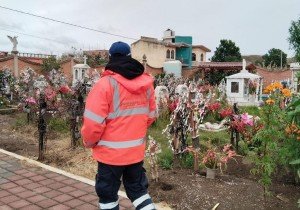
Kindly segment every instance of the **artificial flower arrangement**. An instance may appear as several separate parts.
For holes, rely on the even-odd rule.
[[[205,166],[206,167],[210,169],[215,169],[220,168],[222,173],[222,165],[226,165],[229,160],[235,158],[233,157],[237,155],[236,152],[232,149],[232,145],[230,144],[226,144],[221,151],[217,151],[219,150],[215,147],[207,150],[202,160],[202,162]]]
[[[256,91],[257,83],[255,81],[251,80],[249,80],[249,94],[253,95],[254,93],[255,95]]]
[[[256,117],[249,115],[247,114],[249,113],[244,113],[240,115],[233,115],[233,119],[230,123],[230,129],[234,130],[238,132],[242,135],[243,140],[248,144],[251,144],[252,142],[253,137],[259,130],[263,128],[263,126],[261,122],[259,117],[256,116]]]

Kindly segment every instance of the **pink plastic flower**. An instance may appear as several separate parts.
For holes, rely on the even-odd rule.
[[[241,121],[245,124],[251,126],[253,126],[254,125],[252,117],[249,116],[248,113],[243,113],[241,116]]]
[[[232,150],[229,150],[227,154],[227,157],[230,158],[236,156],[236,152]]]
[[[37,104],[36,100],[32,97],[30,97],[26,99],[25,102],[29,104],[33,105]]]
[[[223,163],[227,163],[229,159],[229,157],[227,156],[223,157],[219,160]]]
[[[231,144],[226,144],[223,148],[223,152],[226,152],[230,150],[231,146]]]
[[[56,93],[51,87],[47,87],[45,90],[45,95],[48,100],[50,100],[50,101],[54,99],[56,95]]]

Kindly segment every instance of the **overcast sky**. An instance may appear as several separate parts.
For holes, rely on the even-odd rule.
[[[289,49],[288,38],[288,30],[292,20],[300,19],[300,0],[179,0],[70,0],[53,0],[49,1],[28,0],[24,1],[16,0],[0,0],[0,6],[11,8],[96,29],[137,39],[141,36],[147,36],[162,39],[163,31],[169,28],[175,31],[176,35],[185,35],[193,37],[193,44],[202,44],[212,50],[208,57],[212,56],[221,39],[231,39],[239,47],[243,55],[258,54],[265,54],[270,48],[278,48],[287,53],[289,57],[293,56],[293,51]],[[18,36],[18,51],[25,52],[55,54],[71,51],[72,46],[78,49],[108,49],[113,42],[121,40],[131,44],[133,40],[125,39],[94,32],[17,13],[0,8],[0,51],[11,51],[12,45],[6,35]],[[15,33],[10,31],[28,34],[54,40],[53,41],[35,38]]]

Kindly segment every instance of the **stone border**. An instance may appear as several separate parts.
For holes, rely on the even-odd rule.
[[[42,163],[23,156],[4,150],[0,148],[0,152],[18,159],[40,167],[53,172],[57,173],[76,180],[90,185],[95,186],[95,181],[91,180],[87,178],[76,175],[70,173],[54,167],[47,165]],[[160,202],[162,203],[156,203],[154,204],[158,210],[173,210],[164,202]],[[127,198],[127,196],[125,192],[123,191],[118,191],[118,195],[123,197]]]

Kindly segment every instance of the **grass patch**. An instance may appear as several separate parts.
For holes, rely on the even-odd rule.
[[[240,113],[248,113],[250,115],[260,116],[260,111],[258,106],[245,106],[243,107],[239,107],[240,111]]]
[[[58,132],[63,133],[69,132],[69,125],[67,121],[61,118],[60,118],[54,117],[56,118],[51,118],[49,119],[48,126],[49,130]]]
[[[17,130],[29,124],[27,122],[27,117],[25,113],[22,113],[14,115],[16,120],[14,121],[16,122],[14,122],[12,127]]]
[[[159,154],[158,157],[158,163],[161,168],[166,169],[172,169],[173,161],[173,154],[171,150],[172,149],[165,149],[161,151],[163,152]]]
[[[173,164],[173,154],[168,141],[166,134],[162,134],[162,132],[170,122],[169,123],[169,118],[160,118],[148,129],[148,135],[151,135],[161,146],[162,153],[158,154],[158,161],[161,168],[166,169],[171,169]],[[201,153],[203,153],[209,146],[211,144],[218,146],[224,145],[230,142],[230,134],[228,131],[212,132],[205,131],[199,130],[200,143]],[[181,166],[185,168],[193,168],[193,158],[192,154],[186,153],[181,158]],[[189,136],[187,141],[190,146],[191,144],[191,137]]]
[[[184,168],[193,168],[194,163],[194,159],[192,154],[190,153],[184,153],[181,158],[180,161],[181,166]]]

